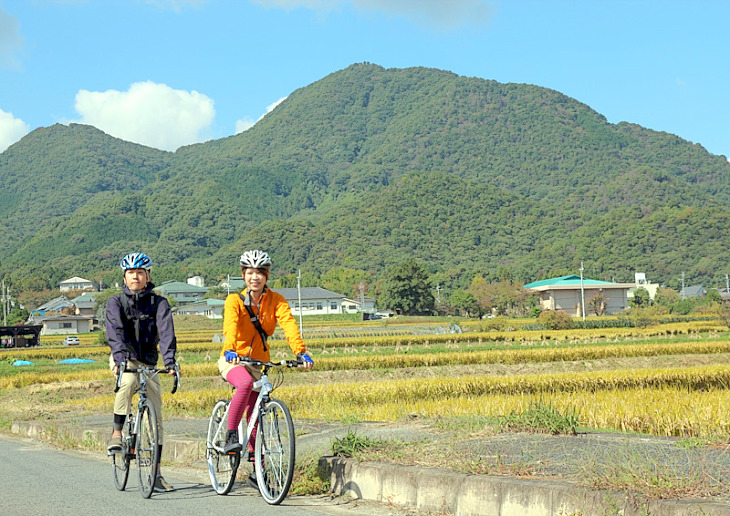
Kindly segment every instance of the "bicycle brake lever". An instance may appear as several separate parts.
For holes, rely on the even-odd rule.
[[[174,375],[174,380],[173,387],[171,393],[174,394],[177,390],[180,384],[180,369],[179,364],[175,363],[174,370],[175,374]]]
[[[114,393],[118,392],[121,386],[121,382],[123,373],[126,368],[126,361],[123,361],[123,362],[119,364],[117,372],[116,384],[114,389]]]

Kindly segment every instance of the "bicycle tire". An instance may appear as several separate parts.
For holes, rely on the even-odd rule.
[[[215,492],[220,495],[227,495],[232,488],[240,462],[240,452],[233,455],[223,453],[220,449],[225,448],[227,432],[227,417],[226,412],[229,402],[225,400],[219,400],[214,407],[209,421],[206,445],[206,456],[211,484]]]
[[[267,503],[271,505],[278,505],[286,498],[293,479],[295,463],[295,438],[293,421],[288,408],[283,402],[277,399],[271,398],[263,407],[260,415],[255,445],[255,472],[260,493]]]
[[[111,453],[111,460],[114,479],[116,488],[120,491],[125,491],[129,473],[130,459],[127,450],[123,448],[123,451],[119,453]]]
[[[139,477],[139,488],[141,493],[144,498],[149,498],[154,490],[154,486],[158,469],[159,438],[157,425],[156,412],[151,402],[145,401],[141,409],[138,422],[139,428],[136,445],[136,458]]]

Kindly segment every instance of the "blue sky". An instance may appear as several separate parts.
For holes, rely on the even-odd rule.
[[[229,136],[250,127],[290,93],[354,63],[366,61],[389,68],[424,66],[506,83],[526,83],[557,90],[590,106],[613,123],[625,121],[674,134],[705,147],[710,153],[730,156],[730,28],[730,2],[701,0],[241,0],[0,0],[0,152],[35,128],[73,122],[91,124],[116,137],[169,151],[193,143]]]

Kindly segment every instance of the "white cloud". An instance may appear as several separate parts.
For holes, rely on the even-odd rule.
[[[283,97],[266,107],[266,111],[258,120],[254,122],[251,118],[245,117],[237,121],[236,120],[235,129],[236,134],[243,132],[251,128],[257,122],[263,118],[272,111],[288,97]]]
[[[30,131],[29,125],[22,120],[14,117],[11,113],[6,112],[0,109],[0,152],[4,151],[11,145],[19,140]]]
[[[215,115],[213,100],[197,91],[190,92],[173,89],[166,85],[147,81],[132,84],[127,92],[109,90],[102,92],[79,91],[76,96],[75,108],[82,117],[81,123],[92,125],[114,137],[156,148],[173,151],[182,146],[206,140],[200,134],[209,129]]]
[[[402,16],[412,20],[418,24],[441,29],[452,29],[465,25],[482,23],[487,21],[495,7],[486,0],[336,0],[252,0],[265,7],[282,8],[288,10],[303,8],[323,13],[329,12],[350,3],[357,11],[380,11],[388,15]]]
[[[22,50],[23,42],[19,32],[19,25],[17,19],[6,12],[2,8],[0,3],[0,68],[19,68],[20,64],[16,55]]]

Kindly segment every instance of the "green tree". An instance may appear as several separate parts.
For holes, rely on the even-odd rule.
[[[655,299],[655,303],[658,304],[663,305],[668,307],[677,302],[680,301],[680,297],[677,291],[671,288],[659,287],[656,294]]]
[[[452,307],[461,311],[464,315],[473,316],[478,316],[480,312],[476,297],[470,292],[460,289],[454,291],[450,296],[449,301]]]
[[[722,303],[722,298],[720,294],[717,289],[711,288],[713,289],[709,289],[704,299],[705,304],[718,304]]]
[[[630,300],[629,305],[636,308],[647,307],[651,304],[651,300],[649,292],[643,287],[640,287],[636,289],[635,288],[633,298]]]
[[[7,317],[7,325],[10,326],[22,323],[28,319],[29,315],[29,311],[26,309],[21,307],[19,303],[13,302],[10,308],[9,313]]]
[[[425,269],[414,260],[410,260],[400,265],[386,271],[383,287],[378,299],[378,304],[406,315],[416,315],[429,314],[434,311],[434,300]]]
[[[369,290],[370,276],[367,272],[359,270],[343,267],[334,267],[320,277],[321,286],[326,289],[342,294],[350,298],[359,297],[360,291],[359,289],[362,282],[366,294]]]
[[[121,292],[121,288],[107,288],[95,296],[94,300],[97,317],[101,326],[104,327],[105,323],[105,310],[108,299],[112,297],[112,296]]]

